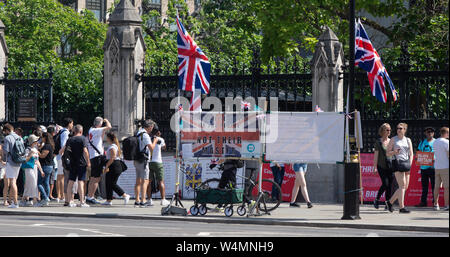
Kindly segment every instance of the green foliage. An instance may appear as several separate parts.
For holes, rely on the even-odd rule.
[[[348,52],[349,8],[349,0],[311,0],[307,1],[293,0],[241,0],[246,7],[242,16],[256,16],[262,27],[263,38],[262,43],[262,55],[265,63],[273,56],[289,56],[300,48],[312,50],[318,37],[323,30],[323,26],[328,26],[335,32]],[[398,49],[403,42],[408,45],[413,63],[418,63],[425,60],[429,62],[440,63],[444,62],[448,55],[448,0],[427,1],[423,0],[410,1],[396,0],[377,1],[371,0],[360,0],[355,3],[356,16],[361,18],[362,22],[385,35],[388,39],[387,44],[392,44],[386,51],[389,58],[397,59],[400,55]],[[392,25],[386,25],[373,17],[390,19]],[[394,61],[385,57],[388,63]]]
[[[8,65],[11,71],[18,70],[21,66],[25,70],[32,70],[35,66],[39,69],[48,69],[49,66],[53,66],[54,74],[54,108],[55,117],[59,117],[58,113],[82,112],[92,114],[96,112],[102,112],[103,83],[102,79],[103,59],[103,51],[102,47],[105,39],[107,26],[97,21],[92,12],[84,10],[81,14],[55,0],[11,0],[0,4],[0,18],[5,25],[5,36],[10,53],[8,59]]]

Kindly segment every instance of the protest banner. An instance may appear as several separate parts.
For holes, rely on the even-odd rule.
[[[381,180],[378,174],[374,172],[373,164],[374,154],[372,153],[361,153],[361,162],[363,194],[363,202],[373,202],[381,185]],[[414,159],[411,169],[410,174],[410,181],[405,197],[405,206],[414,206],[420,203],[422,191],[421,177],[420,170],[420,166]],[[433,197],[432,192],[431,183],[430,183],[428,192],[427,201],[429,206],[432,206],[431,202]],[[444,191],[441,187],[439,195],[439,205],[444,207],[444,202],[443,195]],[[380,201],[385,201],[385,195],[383,192],[382,198],[381,196]]]

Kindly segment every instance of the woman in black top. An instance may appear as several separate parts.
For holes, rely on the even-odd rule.
[[[53,161],[53,157],[54,147],[55,147],[52,135],[50,133],[44,132],[42,135],[42,141],[44,144],[40,151],[39,158],[40,163],[44,172],[44,176],[39,175],[38,180],[38,187],[41,194],[41,198],[42,204],[47,205],[50,200],[49,198],[50,194],[50,188],[49,181],[54,167]]]
[[[386,150],[390,140],[389,136],[391,132],[391,126],[387,123],[385,123],[380,126],[379,131],[380,138],[375,143],[375,150],[373,168],[374,166],[374,172],[378,172],[379,175],[382,182],[382,184],[378,191],[377,197],[374,201],[374,206],[377,210],[379,207],[379,200],[385,191],[385,199],[390,199],[392,192],[392,186],[394,178],[392,170],[387,166],[388,160],[386,154]]]

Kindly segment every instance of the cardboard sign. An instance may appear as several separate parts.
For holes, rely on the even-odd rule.
[[[418,151],[416,154],[417,158],[416,163],[420,166],[433,166],[434,162],[434,153],[430,152],[424,152]]]

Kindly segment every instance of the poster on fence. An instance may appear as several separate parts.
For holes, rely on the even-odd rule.
[[[166,193],[166,197],[168,200],[172,196],[175,191],[176,175],[175,171],[176,167],[175,158],[173,157],[163,157],[164,177],[165,187]],[[126,194],[129,194],[133,198],[135,198],[135,193],[134,189],[136,180],[136,174],[134,165],[134,161],[125,161],[128,168],[125,172],[122,173],[118,180],[118,185],[124,190]],[[160,198],[160,191],[152,196],[154,198]],[[114,193],[114,197],[118,197],[116,193]]]
[[[199,113],[183,112],[182,117],[183,125],[181,129],[181,154],[184,159],[236,157],[251,159],[256,159],[260,157],[261,151],[260,136],[257,113]]]
[[[381,181],[379,177],[378,173],[374,173],[373,163],[374,155],[373,153],[361,153],[361,166],[363,193],[363,202],[373,202],[377,195],[379,189],[381,185]],[[420,170],[420,166],[417,165],[415,159],[411,168],[410,177],[410,181],[409,186],[406,193],[405,200],[405,206],[413,206],[419,204],[420,202],[422,191],[421,177]],[[432,191],[430,183],[427,198],[428,206],[432,206]],[[442,187],[439,194],[439,205],[444,206],[443,192],[444,192]],[[380,200],[385,202],[385,195],[384,192]]]
[[[209,160],[186,160],[184,163],[184,174],[182,174],[182,199],[195,199],[195,193],[194,189],[199,186],[203,182],[212,178],[216,178],[220,179],[222,172],[216,167],[212,169],[209,168],[211,161]],[[245,166],[243,168],[237,169],[237,175],[236,179],[237,183],[236,188],[243,188],[244,182],[243,178],[244,174]],[[215,185],[210,186],[217,186],[217,184],[213,184]],[[219,160],[220,163],[223,160]]]
[[[285,172],[283,180],[281,187],[282,193],[282,201],[287,202],[291,201],[292,190],[295,184],[295,177],[296,177],[295,173],[292,168],[292,164],[285,164]],[[262,179],[266,179],[273,180],[273,174],[269,163],[264,163],[263,166]],[[272,191],[271,184],[266,183],[262,183],[262,190]],[[299,194],[301,194],[300,190],[299,189]]]

